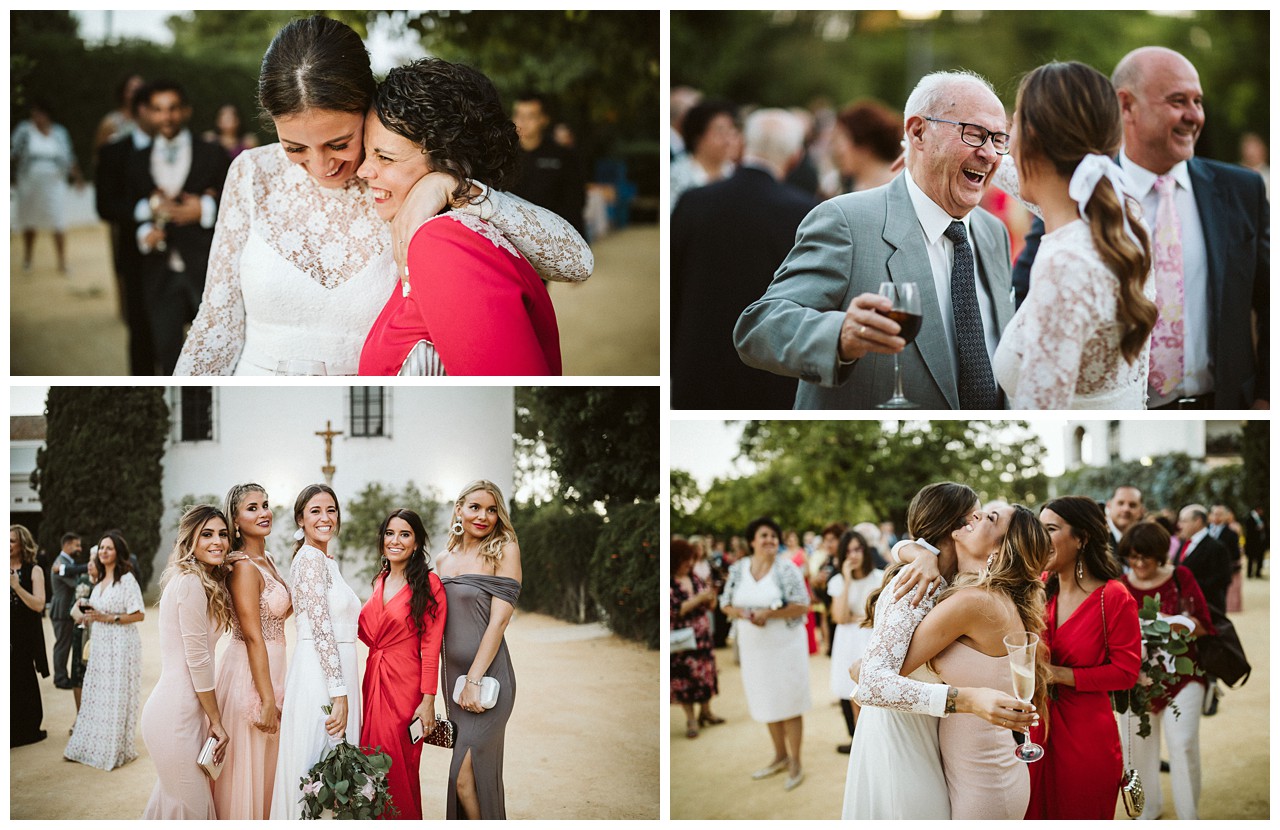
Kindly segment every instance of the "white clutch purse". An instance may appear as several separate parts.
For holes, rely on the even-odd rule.
[[[496,705],[500,689],[500,683],[494,678],[486,676],[482,678],[480,689],[480,705],[485,709],[489,709]],[[467,681],[467,677],[463,675],[458,677],[453,690],[452,699],[454,703],[460,703],[460,698],[464,685]]]
[[[213,737],[208,737],[198,755],[197,762],[198,766],[206,773],[210,779],[217,780],[223,768],[223,763],[214,761],[214,751],[217,744],[217,739]]]

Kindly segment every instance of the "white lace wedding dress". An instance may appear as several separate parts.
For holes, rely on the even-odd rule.
[[[290,164],[278,143],[245,151],[232,163],[224,188],[202,302],[176,367],[174,375],[272,375],[281,360],[292,359],[322,361],[329,375],[355,375],[363,342],[396,281],[389,226],[378,217],[363,181],[354,178],[342,188],[322,188],[298,165]],[[545,279],[577,282],[589,277],[594,261],[590,250],[569,223],[553,213],[508,194],[490,190],[480,204],[459,209],[485,218],[504,233]]]
[[[1118,316],[1120,282],[1096,252],[1088,223],[1078,219],[1044,236],[1032,267],[1028,294],[1001,336],[991,365],[996,379],[1009,398],[1009,409],[1145,409],[1149,370],[1149,339],[1133,362],[1126,360],[1120,349],[1123,328]],[[1015,168],[1007,159],[998,169],[992,183],[1018,198]],[[1156,281],[1149,275],[1142,294],[1154,302]],[[1039,215],[1034,204],[1022,203]]]
[[[861,667],[859,684],[854,699],[862,706],[851,747],[842,814],[844,819],[950,819],[950,802],[939,750],[938,719],[944,711],[947,686],[913,684],[899,674],[915,630],[946,586],[945,580],[913,609],[908,596],[894,603],[892,596],[900,574],[882,591],[875,607],[875,625]],[[940,679],[924,665],[910,675],[911,680],[939,685]]]
[[[347,696],[346,740],[354,745],[360,744],[362,703],[356,644],[360,601],[342,577],[336,562],[314,547],[304,544],[292,561],[289,584],[296,616],[297,641],[289,661],[279,733],[279,752],[271,804],[271,819],[301,819],[301,779],[338,741],[329,737],[324,725],[327,716],[322,710],[335,696]]]

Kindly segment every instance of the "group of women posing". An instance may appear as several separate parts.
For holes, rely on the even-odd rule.
[[[1141,638],[1136,603],[1109,548],[1111,538],[1102,508],[1088,497],[1068,496],[1048,501],[1038,516],[1026,507],[997,503],[982,509],[972,488],[946,481],[923,488],[909,505],[908,530],[917,543],[904,543],[897,556],[906,563],[888,571],[883,589],[868,598],[867,615],[873,627],[854,698],[862,707],[850,761],[843,811],[845,818],[1113,819],[1122,773],[1121,741],[1108,692],[1132,688],[1139,674]],[[1015,698],[1004,638],[1023,632],[1039,634],[1035,692],[1030,705]],[[1014,732],[1024,732],[1046,749],[1042,759],[1028,765],[1015,758]],[[1125,548],[1144,526],[1135,526],[1120,543]]]
[[[423,818],[419,773],[422,744],[411,741],[408,727],[418,717],[428,732],[434,722],[442,653],[444,694],[465,675],[459,702],[446,708],[457,729],[447,797],[448,818],[505,818],[502,772],[503,738],[517,688],[503,635],[520,592],[520,552],[500,489],[483,479],[466,486],[455,503],[446,551],[432,567],[425,527],[416,512],[399,508],[386,517],[380,528],[381,568],[363,607],[328,551],[340,528],[340,509],[333,489],[319,483],[306,487],[295,500],[296,545],[287,585],[265,547],[274,520],[265,489],[255,484],[236,485],[227,495],[225,509],[199,504],[182,515],[176,546],[163,576],[160,604],[161,676],[143,710],[141,728],[159,777],[143,818],[234,819],[301,818],[301,780],[338,740],[380,748],[392,758],[387,785],[399,818]],[[208,737],[216,738],[215,758],[224,764],[220,777],[211,782],[195,761]],[[500,681],[499,703],[488,710],[480,706],[479,687],[486,675]],[[284,622],[294,612],[298,638],[286,668]],[[215,672],[213,648],[225,629],[233,640]],[[370,648],[361,683],[356,650],[357,637]],[[90,674],[113,669],[99,655],[96,635]],[[91,684],[86,680],[85,708],[91,707]]]

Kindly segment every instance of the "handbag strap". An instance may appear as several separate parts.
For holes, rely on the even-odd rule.
[[[1105,613],[1105,593],[1107,584],[1105,581],[1101,589],[1100,598],[1103,631],[1104,637],[1104,649],[1105,659],[1109,664],[1109,641]]]
[[[446,719],[452,720],[449,711],[449,701],[451,692],[448,686],[447,663],[447,657],[444,637],[442,635],[441,640],[441,654],[442,674],[444,678],[443,689],[444,706],[446,714]]]

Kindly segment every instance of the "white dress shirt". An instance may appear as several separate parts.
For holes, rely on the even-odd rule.
[[[190,173],[192,161],[192,137],[190,131],[184,129],[171,140],[157,134],[151,141],[150,156],[150,171],[156,187],[171,199],[178,198]],[[153,228],[153,214],[148,199],[140,199],[135,207],[135,220],[141,223],[136,233],[139,249],[143,254],[149,254],[152,249],[144,240]],[[213,228],[216,221],[217,207],[216,199],[208,195],[201,195],[201,210],[200,227]],[[167,263],[170,270],[180,272],[186,269],[178,250],[172,249]]]
[[[1180,565],[1184,564],[1186,559],[1190,556],[1197,546],[1209,533],[1209,529],[1207,526],[1196,533],[1189,539],[1186,547],[1177,558],[1175,564]]]
[[[1180,162],[1165,175],[1171,175],[1177,183],[1174,200],[1180,226],[1182,243],[1184,298],[1184,378],[1182,384],[1168,396],[1161,396],[1153,389],[1149,390],[1148,408],[1155,408],[1182,398],[1208,393],[1214,389],[1209,357],[1210,299],[1207,254],[1202,226],[1186,161]],[[1159,197],[1154,185],[1158,176],[1133,162],[1122,151],[1120,162],[1142,204],[1147,223],[1154,233]]]
[[[952,310],[951,291],[951,276],[955,245],[943,235],[955,219],[939,206],[915,184],[909,171],[904,170],[906,185],[923,233],[953,368],[954,373],[957,369],[955,328]],[[998,340],[994,302],[987,285],[982,276],[979,259],[970,229],[970,215],[960,220],[964,225],[974,257],[976,293],[989,359],[994,356]]]

